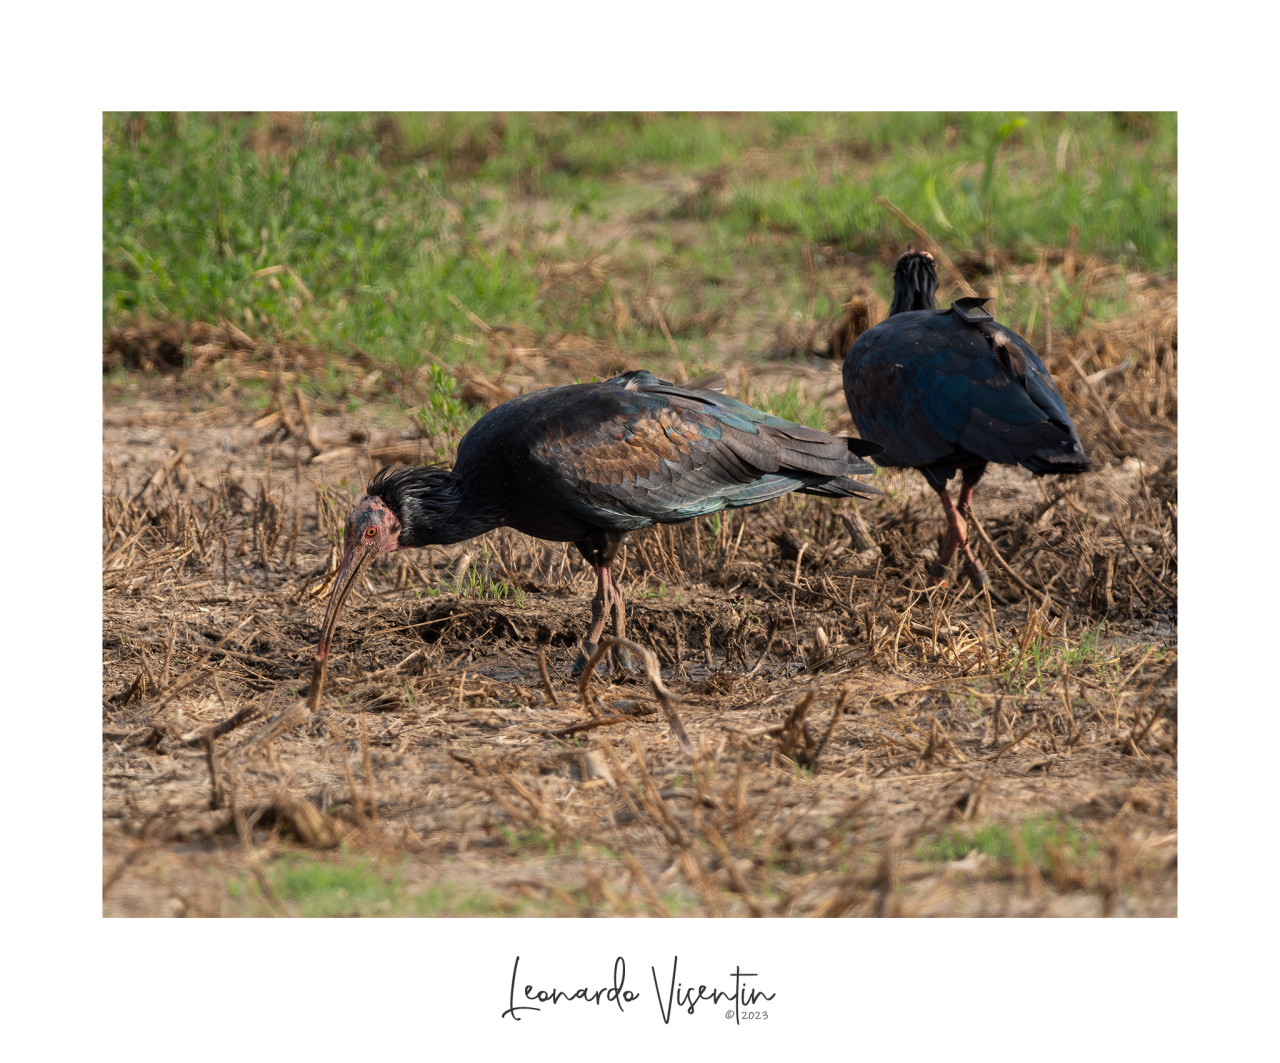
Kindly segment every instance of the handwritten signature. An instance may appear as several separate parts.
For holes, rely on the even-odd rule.
[[[664,993],[656,967],[650,967],[658,1007],[664,1024],[669,1024],[674,1013],[678,1008],[693,1016],[700,1004],[733,1004],[732,1011],[724,1014],[740,1024],[744,1010],[760,1001],[773,1001],[777,995],[749,986],[746,980],[759,977],[755,972],[743,972],[739,965],[730,973],[734,989],[729,990],[701,984],[687,985],[677,980],[679,960],[677,956],[672,959],[670,976]],[[532,983],[523,985],[521,994],[517,992],[520,956],[513,963],[507,1007],[501,1017],[522,1021],[521,1012],[542,1011],[543,1006],[577,1002],[615,1005],[620,1013],[625,1013],[626,1006],[640,999],[642,993],[626,988],[626,962],[622,956],[615,958],[611,984],[595,987],[585,986],[569,989],[535,987]],[[748,1014],[749,1019],[760,1017],[760,1012]]]

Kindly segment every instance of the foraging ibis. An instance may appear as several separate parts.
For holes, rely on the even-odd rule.
[[[932,255],[911,249],[899,258],[894,273],[894,294],[888,319],[858,336],[842,365],[845,395],[858,431],[884,446],[874,461],[884,466],[919,468],[939,497],[946,515],[947,531],[928,573],[935,582],[943,580],[957,548],[962,551],[966,576],[979,588],[990,580],[966,542],[972,493],[990,462],[1022,465],[1036,474],[1082,472],[1091,468],[1074,424],[1042,360],[1026,341],[998,321],[983,307],[987,299],[961,298],[942,311],[934,307],[937,273]],[[946,484],[959,471],[962,476],[958,504],[953,504]]]
[[[594,569],[597,580],[591,623],[574,668],[577,673],[594,651],[611,615],[619,638],[625,631],[624,598],[611,574],[611,564],[627,533],[661,523],[677,523],[722,510],[760,503],[793,492],[835,497],[877,495],[880,491],[855,477],[874,471],[864,458],[881,448],[864,440],[832,435],[764,413],[726,395],[693,387],[679,387],[640,369],[603,382],[545,388],[510,400],[485,413],[462,438],[454,467],[383,468],[372,480],[345,523],[343,558],[321,630],[318,657],[327,658],[338,615],[362,565],[372,557],[402,549],[463,541],[504,525],[543,540],[573,542]]]

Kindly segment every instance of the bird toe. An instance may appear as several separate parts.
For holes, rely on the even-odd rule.
[[[942,562],[935,560],[927,563],[925,568],[930,579],[930,583],[934,585],[944,585],[947,583],[948,569]]]
[[[590,659],[596,651],[597,647],[597,643],[584,641],[571,669],[571,676],[576,677],[580,675],[585,669]]]
[[[985,587],[989,587],[990,583],[990,579],[989,575],[983,566],[978,561],[972,561],[965,564],[965,572],[968,579],[975,589],[980,591]]]
[[[595,670],[600,676],[608,676],[615,681],[640,676],[640,666],[630,651],[622,647],[614,647],[598,661]],[[580,676],[598,647],[597,643],[584,642],[580,651],[575,660],[571,670],[571,676],[576,677]]]
[[[616,646],[611,650],[610,659],[615,677],[631,676],[638,673],[639,665],[632,653],[624,647]]]

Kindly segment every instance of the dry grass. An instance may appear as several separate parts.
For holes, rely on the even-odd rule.
[[[306,701],[317,626],[336,564],[345,505],[376,463],[429,458],[414,433],[372,430],[305,402],[286,352],[254,361],[232,332],[186,340],[274,383],[265,413],[221,402],[194,416],[181,399],[181,373],[146,386],[105,413],[103,531],[104,911],[115,914],[291,914],[306,907],[280,890],[271,868],[286,853],[339,862],[364,859],[399,881],[399,905],[448,915],[480,896],[493,914],[700,915],[1175,914],[1177,834],[1176,594],[1177,590],[1176,289],[1151,283],[1131,316],[1072,336],[1032,331],[1078,420],[1099,471],[1061,484],[993,468],[974,499],[995,595],[926,586],[922,560],[935,550],[941,513],[920,476],[885,473],[886,498],[858,509],[876,549],[857,550],[845,523],[853,504],[801,499],[637,537],[619,568],[629,600],[629,635],[654,657],[647,675],[615,685],[597,671],[580,684],[567,675],[593,584],[572,551],[503,530],[469,543],[409,553],[369,572],[345,614],[323,696]],[[513,356],[497,381],[461,380],[483,402],[570,375],[557,350]],[[838,363],[753,369],[750,388],[795,378],[841,423]],[[132,364],[174,364],[160,336],[118,336],[111,348]],[[1095,290],[1126,281],[1096,262]],[[743,369],[729,367],[728,388],[742,393]],[[817,349],[837,323],[812,328]],[[1036,287],[1034,272],[1002,282]]]

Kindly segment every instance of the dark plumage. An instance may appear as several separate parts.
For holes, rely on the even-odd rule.
[[[966,573],[975,584],[987,583],[987,575],[965,541],[972,491],[990,462],[1022,465],[1037,474],[1082,472],[1091,467],[1068,412],[1044,364],[1031,346],[984,310],[985,299],[961,298],[944,311],[933,308],[938,276],[932,255],[912,250],[899,257],[894,276],[894,298],[888,319],[863,333],[852,346],[843,365],[844,391],[858,431],[885,447],[875,459],[880,465],[918,468],[940,497],[949,527],[930,575],[941,580],[958,546],[964,555]],[[963,475],[958,507],[953,504],[945,485],[958,471]]]
[[[598,587],[579,668],[595,647],[611,613],[619,637],[625,626],[623,598],[609,567],[626,533],[658,523],[676,523],[716,511],[759,503],[795,491],[832,497],[871,496],[880,492],[854,477],[874,470],[862,457],[880,448],[863,440],[837,436],[774,417],[723,394],[663,382],[646,371],[633,371],[607,381],[543,389],[505,402],[482,416],[461,440],[454,469],[439,466],[380,471],[347,520],[343,560],[321,632],[319,655],[327,656],[340,607],[365,559],[402,548],[459,542],[504,525],[541,539],[573,542],[596,571]]]

